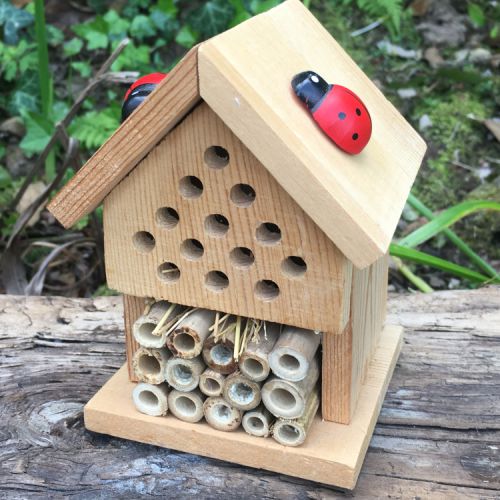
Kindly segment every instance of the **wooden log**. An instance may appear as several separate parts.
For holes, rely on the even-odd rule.
[[[201,357],[191,359],[171,358],[167,361],[165,373],[166,381],[174,388],[182,392],[188,392],[193,390],[198,387],[201,373],[205,370],[205,366]]]
[[[274,425],[272,434],[274,439],[279,443],[286,446],[299,446],[305,441],[309,429],[315,417],[319,407],[319,389],[317,386],[310,394],[306,403],[306,408],[304,414],[300,417],[293,420],[280,418]]]
[[[242,418],[242,412],[232,406],[220,396],[218,397],[210,397],[206,399],[203,406],[205,419],[210,426],[218,430],[225,431],[234,431],[240,426]]]
[[[260,333],[258,342],[251,339],[248,343],[246,348],[239,360],[239,369],[246,377],[257,382],[265,380],[269,375],[270,369],[268,357],[278,338],[281,326],[277,324],[268,322]]]
[[[123,297],[123,302],[125,335],[125,339],[127,362],[128,371],[130,380],[134,382],[138,381],[134,373],[132,361],[133,357],[139,346],[133,335],[133,325],[138,318],[142,315],[146,306],[147,299],[124,294]]]
[[[268,411],[262,403],[256,408],[246,412],[243,416],[242,423],[243,429],[249,434],[258,437],[268,437],[271,433],[271,427],[275,419],[273,415]]]
[[[174,416],[183,421],[192,423],[199,422],[203,417],[203,404],[205,397],[198,389],[196,389],[190,392],[183,392],[173,389],[168,396],[168,407],[170,411]]]
[[[168,395],[168,386],[164,383],[157,385],[149,384],[141,382],[134,387],[132,395],[133,402],[138,410],[142,413],[152,416],[159,416],[166,415],[168,410],[168,403],[167,399]]]
[[[316,333],[311,330],[286,326],[283,329],[274,347],[269,355],[269,364],[272,370],[278,377],[291,381],[299,381],[305,378],[309,370],[310,365],[318,349],[321,339],[321,335]]]
[[[261,403],[261,383],[250,380],[239,372],[234,372],[228,376],[225,380],[223,388],[223,398],[235,408],[245,411],[254,409]]]
[[[305,378],[298,382],[293,382],[281,379],[275,376],[270,377],[262,388],[262,398],[265,406],[274,416],[291,419],[298,418],[304,413],[306,407],[306,402],[319,377],[319,363],[316,356],[310,364],[310,368]]]
[[[232,373],[237,369],[237,364],[233,356],[234,350],[234,339],[235,335],[233,330],[227,334],[225,339],[217,340],[213,334],[208,337],[204,344],[202,353],[205,363],[213,370],[225,375]]]
[[[174,331],[167,336],[167,346],[174,355],[186,359],[190,359],[200,355],[205,341],[209,335],[209,327],[213,324],[216,312],[205,309],[200,309],[192,312],[178,324]]]
[[[225,376],[215,371],[208,367],[200,376],[199,387],[202,393],[208,396],[220,396],[222,393],[225,378]]]
[[[165,376],[166,364],[171,355],[171,354],[166,348],[156,349],[140,347],[133,357],[133,367],[135,376],[139,381],[151,384],[159,384],[165,381]]]
[[[133,334],[136,341],[143,347],[156,348],[163,348],[166,344],[166,331],[160,332],[154,331],[161,322],[165,323],[174,318],[183,310],[183,306],[174,306],[166,301],[158,301],[153,304],[147,314],[140,316],[133,325]],[[165,319],[165,315],[170,310],[170,314]]]

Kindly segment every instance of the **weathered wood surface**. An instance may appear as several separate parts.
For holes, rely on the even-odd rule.
[[[124,361],[121,298],[84,299],[0,297],[0,498],[59,497],[70,495],[75,498],[159,496],[183,498],[195,495],[199,498],[338,498],[354,496],[360,498],[498,498],[500,494],[500,288],[487,288],[472,292],[454,292],[392,297],[389,304],[389,320],[401,322],[407,329],[405,344],[386,398],[357,487],[353,492],[342,493],[317,484],[258,470],[90,433],[82,425],[82,406]]]

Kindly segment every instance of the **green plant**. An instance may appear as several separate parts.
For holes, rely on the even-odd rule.
[[[409,203],[430,221],[390,246],[390,254],[394,257],[429,266],[449,273],[475,284],[500,283],[500,275],[452,231],[448,227],[465,217],[478,211],[487,210],[500,211],[500,203],[484,200],[466,201],[451,207],[436,216],[415,196],[410,195]],[[482,274],[459,265],[418,250],[413,248],[442,233],[478,267],[487,274]],[[401,271],[420,291],[427,292],[432,290],[426,283],[407,269],[399,265]]]

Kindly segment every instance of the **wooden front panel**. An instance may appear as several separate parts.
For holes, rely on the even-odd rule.
[[[129,295],[167,299],[178,303],[212,309],[314,329],[337,333],[341,332],[348,316],[348,294],[343,293],[350,283],[352,266],[333,244],[206,104],[202,103],[157,146],[106,199],[104,214],[106,269],[109,286]],[[208,149],[214,146],[224,148],[229,154],[228,160],[222,149]]]

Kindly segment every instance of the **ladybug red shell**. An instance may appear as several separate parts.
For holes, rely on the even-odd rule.
[[[313,71],[307,71],[297,74],[292,80],[292,87],[296,95],[308,108],[316,122],[326,135],[341,149],[350,154],[359,154],[369,142],[372,130],[372,123],[370,115],[365,105],[355,93],[345,87],[338,85],[328,84],[323,78]]]
[[[166,73],[153,73],[144,76],[135,81],[126,92],[122,108],[122,122],[126,120],[130,115],[146,98],[167,75]]]

